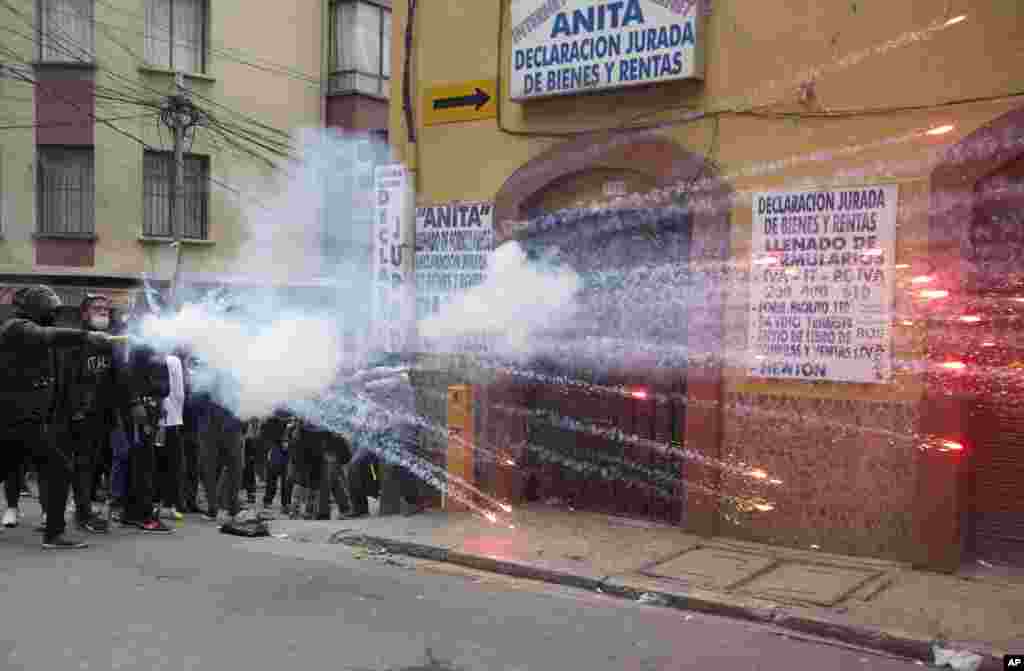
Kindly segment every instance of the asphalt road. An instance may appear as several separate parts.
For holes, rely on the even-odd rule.
[[[213,526],[192,518],[172,537],[152,537],[118,529],[83,552],[44,552],[28,526],[0,532],[0,668],[35,671],[94,670],[197,670],[328,669],[335,671],[437,671],[516,670],[561,671],[708,669],[782,671],[805,669],[896,671],[921,668],[909,662],[816,641],[789,638],[764,626],[622,601],[602,595],[398,557],[368,557],[346,546],[305,544],[273,538],[249,540],[220,535]]]

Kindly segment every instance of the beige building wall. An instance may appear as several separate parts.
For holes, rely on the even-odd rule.
[[[898,271],[896,311],[911,310],[909,278],[927,269],[927,250],[960,243],[930,238],[931,175],[947,150],[985,125],[1021,106],[1020,97],[945,106],[945,102],[1020,93],[1019,72],[1024,65],[1024,5],[1014,0],[986,2],[915,0],[884,4],[833,0],[775,0],[757,3],[723,0],[707,3],[700,34],[706,68],[703,82],[686,81],[518,103],[508,100],[510,36],[509,1],[464,3],[449,0],[418,6],[414,29],[411,80],[415,111],[429,86],[496,78],[502,83],[498,119],[423,127],[415,112],[417,143],[408,143],[402,97],[406,3],[396,3],[391,138],[399,158],[416,171],[418,206],[456,200],[493,200],[515,180],[510,179],[534,158],[556,156],[561,145],[586,142],[586,132],[613,132],[643,125],[698,158],[713,161],[719,178],[733,191],[728,214],[730,262],[737,278],[749,267],[752,217],[750,194],[756,191],[875,184],[899,184],[897,264],[910,266]],[[902,373],[889,386],[754,380],[734,364],[747,348],[748,291],[745,280],[725,284],[721,382],[715,387],[721,431],[687,432],[687,444],[712,455],[727,454],[774,474],[786,484],[775,495],[776,512],[733,526],[697,525],[742,536],[839,551],[917,559],[929,552],[922,538],[921,484],[933,466],[920,461],[916,443],[928,432],[930,408],[922,378]],[[599,201],[603,171],[624,169],[598,162],[546,191],[540,203],[549,210]],[[919,358],[928,343],[921,329],[895,324],[893,331],[894,357]],[[949,124],[953,131],[936,137],[924,131]],[[740,492],[741,483],[722,481],[725,493]],[[871,436],[859,435],[855,427],[876,427]],[[834,417],[832,423],[813,423],[819,417]],[[932,543],[959,543],[948,536]],[[950,530],[959,523],[947,516]]]
[[[290,134],[297,129],[322,125],[322,50],[327,0],[302,0],[286,3],[258,3],[218,0],[210,2],[206,72],[186,74],[186,85],[195,92],[195,102],[225,123],[267,136],[277,136],[269,127]],[[42,273],[108,277],[138,277],[142,273],[166,279],[173,270],[173,254],[166,241],[142,241],[143,195],[142,186],[143,142],[154,149],[171,150],[171,136],[147,107],[97,100],[96,117],[121,119],[113,122],[121,133],[100,122],[95,126],[96,232],[95,266],[81,268],[37,267],[32,234],[36,228],[35,197],[35,138],[33,129],[5,131],[0,136],[0,187],[3,195],[4,241],[0,243],[0,274]],[[209,241],[185,243],[184,272],[205,274],[244,270],[238,255],[247,236],[247,211],[267,202],[282,174],[245,152],[269,153],[234,135],[235,146],[215,127],[197,130],[190,150],[210,156]],[[96,84],[154,102],[173,89],[173,74],[149,67],[145,60],[145,0],[97,0],[95,7]],[[33,87],[5,77],[0,80],[3,115],[31,120],[34,114]],[[274,261],[298,275],[310,269],[294,241],[281,240],[275,246]],[[34,17],[34,0],[12,0],[18,10]],[[21,18],[0,7],[0,24],[15,25]],[[37,56],[30,43],[21,39],[22,60],[33,61]],[[5,33],[0,42],[6,46],[18,41]],[[120,118],[145,113],[145,118]],[[272,157],[282,167],[288,162]]]

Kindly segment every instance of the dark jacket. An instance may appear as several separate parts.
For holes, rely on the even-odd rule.
[[[60,351],[57,355],[62,377],[66,384],[66,391],[62,400],[67,404],[60,413],[62,417],[76,421],[88,421],[101,420],[111,425],[113,412],[120,402],[123,403],[115,374],[113,353],[107,349],[86,344]]]
[[[0,424],[10,427],[25,424],[43,424],[53,421],[65,387],[56,355],[55,349],[84,345],[88,336],[87,332],[77,329],[39,326],[20,313],[0,323]]]

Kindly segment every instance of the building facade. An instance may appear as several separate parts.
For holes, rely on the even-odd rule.
[[[192,284],[227,281],[264,282],[261,259],[284,271],[275,281],[304,282],[320,270],[308,264],[308,249],[274,243],[273,235],[253,234],[251,223],[259,220],[295,152],[295,130],[331,126],[360,131],[384,129],[387,122],[365,109],[384,106],[380,65],[382,10],[377,4],[377,29],[369,29],[362,3],[302,2],[267,6],[254,13],[249,3],[202,0],[17,0],[0,9],[5,32],[0,38],[0,97],[4,116],[0,133],[0,274],[8,303],[13,289],[27,282],[45,281],[55,286],[67,302],[77,303],[85,290],[106,290],[125,302],[144,276],[158,285],[167,283],[176,265],[171,219],[172,134],[160,118],[160,102],[175,91],[175,71],[181,71],[192,102],[205,113],[203,121],[186,135],[182,278]],[[377,67],[377,80],[362,72]],[[338,58],[339,44],[347,45],[344,58]]]
[[[1024,100],[1019,81],[1024,9],[1012,0],[985,3],[910,1],[880,6],[842,1],[709,2],[500,0],[493,2],[395,3],[394,35],[405,35],[412,5],[411,55],[394,45],[390,125],[392,151],[414,174],[418,207],[484,201],[493,204],[496,243],[517,240],[530,249],[560,249],[561,258],[587,277],[601,338],[654,345],[617,350],[608,363],[553,361],[550,373],[581,384],[553,384],[433,358],[419,377],[424,410],[443,421],[442,386],[477,381],[484,421],[477,440],[509,458],[480,458],[476,478],[484,488],[514,501],[561,497],[583,507],[667,521],[691,530],[834,552],[892,558],[947,571],[973,556],[1020,563],[1024,554],[1024,502],[1018,485],[1024,453],[1015,428],[1021,420],[1017,371],[1021,288],[1021,194],[1024,189]],[[672,270],[641,294],[592,288],[597,272],[615,267],[626,278],[637,266]],[[596,430],[568,430],[536,417],[569,417],[592,427],[613,427],[646,440],[621,443]],[[674,347],[685,350],[683,358],[662,356]]]

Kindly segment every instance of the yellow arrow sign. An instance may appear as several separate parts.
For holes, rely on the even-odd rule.
[[[496,102],[495,97],[497,92],[495,80],[475,80],[433,87],[427,87],[424,98],[423,111],[423,122],[425,126],[496,118]]]

